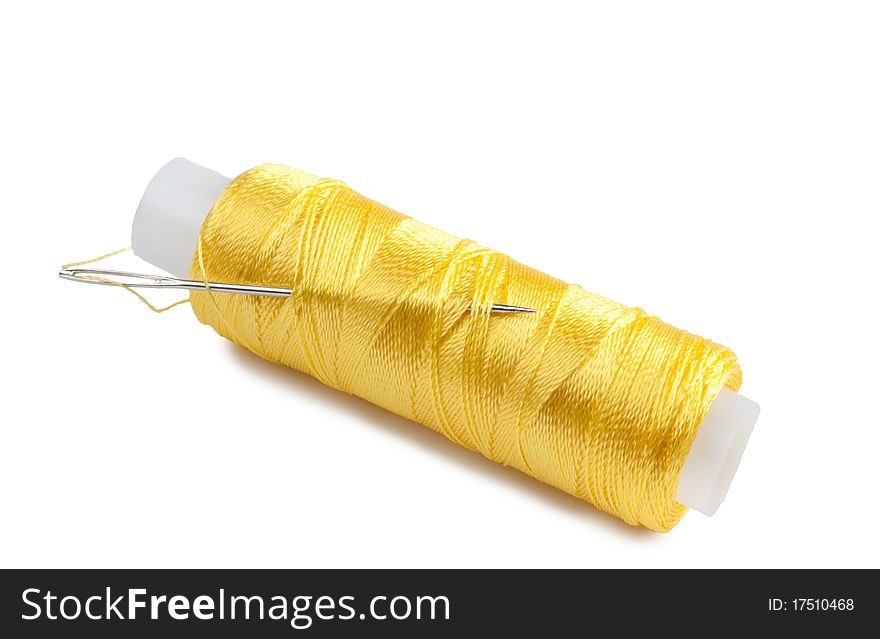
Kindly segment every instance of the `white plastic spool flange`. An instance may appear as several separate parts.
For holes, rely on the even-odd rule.
[[[231,179],[179,157],[165,165],[150,182],[140,202],[132,227],[132,246],[136,255],[180,278],[188,278],[203,221]],[[759,406],[752,400],[724,388],[713,402],[700,428],[682,469],[676,496],[678,502],[707,515],[714,514],[728,491],[759,413]]]

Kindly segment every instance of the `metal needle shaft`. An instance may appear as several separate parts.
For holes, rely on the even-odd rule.
[[[117,286],[121,285],[136,288],[180,289],[184,290],[205,291],[274,297],[289,297],[293,291],[288,288],[201,281],[175,278],[167,276],[135,273],[125,271],[75,268],[66,268],[59,271],[59,277],[69,280],[100,285]],[[493,313],[507,314],[520,313],[535,313],[536,309],[521,306],[504,304],[492,304],[489,310]]]

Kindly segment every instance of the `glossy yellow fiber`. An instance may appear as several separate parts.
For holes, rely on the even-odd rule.
[[[687,510],[674,500],[679,473],[701,420],[721,387],[737,390],[741,373],[733,353],[725,347],[667,325],[637,308],[626,307],[521,265],[500,253],[439,231],[367,199],[342,183],[278,165],[260,165],[232,181],[205,221],[191,278],[293,288],[292,298],[191,293],[192,306],[199,319],[227,338],[266,359],[305,372],[332,387],[357,396],[431,428],[463,446],[559,488],[631,524],[667,532]],[[491,302],[525,305],[539,310],[535,315],[489,315]],[[558,230],[544,229],[548,238]]]

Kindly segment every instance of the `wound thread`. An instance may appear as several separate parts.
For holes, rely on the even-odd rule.
[[[714,398],[724,386],[737,391],[742,373],[731,350],[666,324],[637,308],[626,307],[517,263],[505,255],[427,226],[362,196],[337,180],[322,179],[289,167],[268,164],[246,171],[227,187],[204,222],[192,268],[191,278],[293,288],[290,299],[192,292],[189,298],[196,316],[226,338],[268,360],[311,374],[327,385],[359,397],[429,427],[461,445],[565,491],[631,524],[668,532],[687,510],[674,500],[678,478],[696,432]],[[521,304],[539,310],[534,314],[495,316],[488,312],[492,302]]]

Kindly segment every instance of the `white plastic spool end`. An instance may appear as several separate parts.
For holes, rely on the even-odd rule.
[[[759,414],[759,404],[733,391],[723,388],[711,405],[698,431],[681,471],[676,496],[678,502],[709,516],[715,513],[725,497],[735,474]]]
[[[138,207],[132,226],[132,248],[135,254],[150,263],[180,278],[188,278],[203,221],[223,191],[231,180],[214,171],[193,163],[183,158],[177,158],[166,164],[155,176],[147,187]]]
[[[188,278],[203,221],[231,179],[209,169],[179,157],[165,165],[149,183],[139,205],[132,227],[132,246],[135,254],[154,265],[182,278]],[[725,389],[715,399],[702,423],[682,469],[676,495],[677,502],[710,516],[715,513],[727,493],[759,413],[758,405],[746,397]]]

